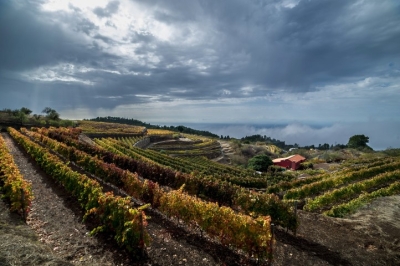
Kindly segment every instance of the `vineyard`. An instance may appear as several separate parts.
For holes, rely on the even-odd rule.
[[[205,151],[214,152],[221,147],[215,140],[187,135],[188,142],[162,142],[147,149],[137,148],[136,144],[143,139],[144,128],[130,126],[116,129],[106,123],[82,121],[79,128],[55,128],[7,129],[10,135],[49,177],[54,179],[78,204],[84,215],[84,220],[93,224],[90,235],[108,235],[130,256],[143,261],[158,238],[152,232],[153,220],[162,218],[164,222],[189,232],[208,245],[222,250],[237,262],[229,261],[229,265],[240,265],[247,264],[268,265],[275,261],[291,261],[284,256],[285,250],[291,250],[287,245],[306,253],[297,258],[309,258],[307,249],[318,249],[317,257],[333,264],[338,260],[344,265],[352,265],[348,258],[341,258],[323,245],[315,243],[304,235],[307,230],[301,221],[313,215],[321,215],[329,223],[328,217],[344,217],[352,214],[375,199],[400,194],[400,159],[389,157],[344,163],[339,169],[333,172],[322,171],[315,175],[301,179],[283,172],[273,173],[260,173],[214,162],[203,156]],[[0,184],[4,196],[9,200],[12,211],[17,211],[24,217],[28,217],[33,199],[40,196],[32,193],[31,185],[21,175],[2,138],[0,138]],[[97,134],[92,143],[80,141],[82,132]],[[156,131],[152,135],[166,136],[172,132]],[[192,156],[178,156],[185,153]]]
[[[343,217],[348,214],[353,212],[375,198],[385,196],[400,194],[400,159],[382,158],[375,160],[351,165],[335,173],[329,174],[325,173],[306,179],[289,182],[283,182],[267,189],[270,192],[280,193],[285,201],[297,201],[303,203],[305,210],[320,213],[334,217]]]
[[[221,155],[221,146],[217,140],[205,137],[197,136],[189,134],[176,134],[178,133],[170,134],[165,130],[153,130],[148,130],[148,135],[154,137],[161,136],[170,137],[162,141],[156,142],[151,144],[148,148],[155,151],[175,157],[183,157],[187,158],[196,157],[206,157],[210,159],[216,158]],[[132,140],[128,138],[121,140],[126,143],[132,143]]]
[[[89,134],[125,134],[142,135],[146,132],[146,128],[145,127],[126,125],[120,125],[119,124],[117,128],[114,123],[100,122],[96,122],[88,121],[84,120],[79,122],[79,127],[84,133]]]

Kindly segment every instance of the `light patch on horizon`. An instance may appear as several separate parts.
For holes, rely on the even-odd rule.
[[[184,89],[172,89],[171,88],[170,93],[173,93],[184,94],[188,92],[188,90]]]
[[[112,99],[120,99],[123,97],[121,96],[96,96],[93,98],[101,99],[99,98]]]

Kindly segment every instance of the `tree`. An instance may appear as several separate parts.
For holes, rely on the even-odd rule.
[[[4,112],[10,115],[11,115],[13,114],[13,110],[9,109],[10,108],[6,108],[1,111]]]
[[[27,120],[27,116],[32,112],[31,110],[25,107],[20,108],[22,109],[16,109],[12,111],[13,116],[21,123],[21,125]]]
[[[350,137],[349,141],[347,145],[350,148],[360,149],[364,148],[371,149],[367,144],[369,141],[369,137],[368,137],[364,135],[355,135],[351,137]]]
[[[46,107],[42,112],[42,113],[46,113],[47,114],[46,117],[51,120],[59,120],[59,114],[53,109],[49,107]]]
[[[53,108],[47,107],[43,109],[42,113],[44,113],[48,114],[53,111],[55,110],[51,109]]]
[[[36,120],[39,120],[42,116],[37,114],[33,114],[33,118]]]
[[[323,145],[319,144],[318,149],[321,150],[329,150],[329,146],[330,148],[329,144],[325,143]]]
[[[273,165],[273,163],[271,159],[266,155],[256,155],[248,161],[248,168],[252,169],[256,171],[260,171],[263,172],[267,171],[269,166]]]
[[[24,113],[26,115],[30,115],[32,112],[33,111],[25,107],[22,107],[20,110],[20,112]]]

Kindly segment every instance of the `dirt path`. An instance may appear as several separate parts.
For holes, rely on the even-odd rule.
[[[0,234],[1,238],[0,243],[0,265],[4,266],[19,265],[36,265],[59,266],[72,266],[73,264],[61,259],[55,254],[52,251],[48,245],[38,242],[38,238],[34,231],[28,225],[24,223],[19,215],[9,212],[9,206],[6,205],[4,201],[0,200]]]
[[[400,196],[393,196],[379,199],[364,207],[355,214],[344,219],[326,217],[322,215],[300,211],[299,214],[301,224],[298,231],[298,236],[317,244],[334,253],[329,255],[333,255],[340,259],[341,263],[337,260],[337,265],[396,265],[400,265]]]
[[[217,162],[224,164],[230,164],[230,160],[229,155],[233,155],[234,154],[230,145],[229,142],[220,140],[218,141],[221,147],[221,156],[215,158],[211,160]]]

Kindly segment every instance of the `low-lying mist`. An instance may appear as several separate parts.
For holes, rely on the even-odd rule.
[[[340,144],[346,144],[351,136],[358,134],[363,134],[369,137],[369,145],[375,150],[383,150],[387,148],[400,148],[400,122],[373,122],[343,123],[339,123],[323,126],[312,126],[300,123],[292,123],[284,125],[252,125],[218,124],[190,124],[189,126],[197,129],[210,131],[215,134],[237,138],[258,134],[284,141],[288,144],[293,144],[297,143],[301,146],[310,145],[315,145],[327,143],[331,145]]]

